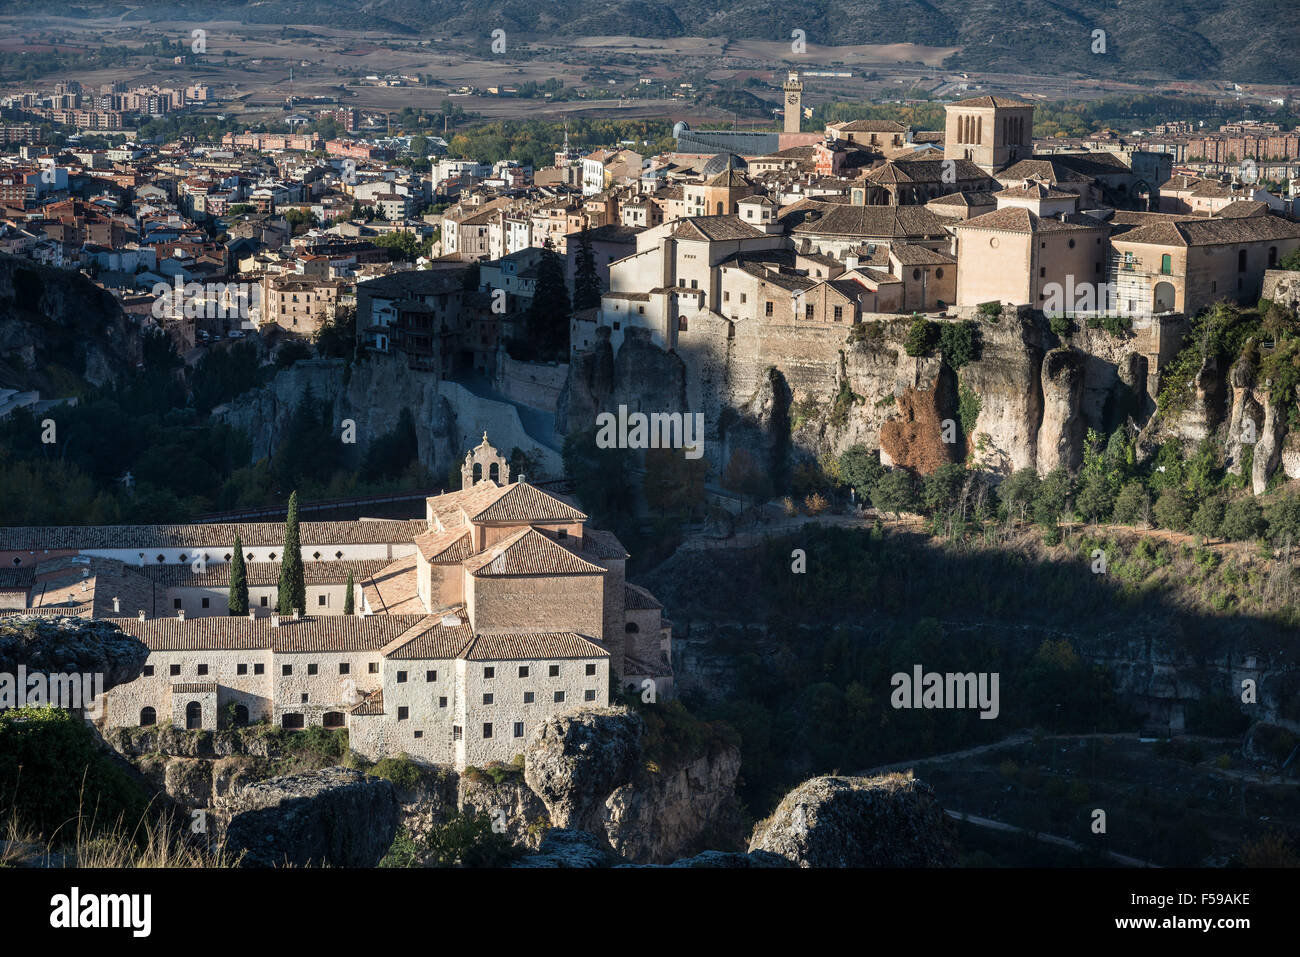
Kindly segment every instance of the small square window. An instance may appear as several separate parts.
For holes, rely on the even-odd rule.
[[[369,662],[368,665],[368,673],[373,674],[377,674],[379,671],[379,662]]]
[[[519,738],[523,736],[524,732],[524,722],[514,722],[514,737]]]
[[[562,690],[558,690],[554,692],[554,702],[561,703],[565,701],[565,692]]]
[[[415,730],[414,733],[414,738],[419,739],[423,737],[423,730]]]
[[[282,676],[288,676],[292,675],[292,665],[286,664],[282,666]]]
[[[596,701],[596,691],[593,689],[587,689],[584,693],[584,701]]]
[[[254,663],[254,675],[263,675],[265,672],[265,668],[264,664],[260,663]]]
[[[432,683],[437,681],[437,670],[426,670],[426,682]]]
[[[494,678],[495,671],[494,667],[490,666],[484,666],[484,679],[490,679]]]
[[[182,600],[179,598],[175,598],[173,601],[173,609],[182,609]]]
[[[309,676],[313,676],[318,674],[318,665],[315,663],[311,663],[307,665],[307,672]]]
[[[342,662],[338,666],[338,673],[341,675],[346,675],[350,674],[350,663]]]
[[[208,673],[208,664],[198,664],[196,667],[196,674],[199,676],[206,676]]]
[[[154,665],[145,665],[143,671],[143,676],[150,677],[154,675]]]
[[[406,706],[399,706],[398,711],[398,720],[407,720],[409,716],[409,708]]]
[[[169,667],[169,676],[180,676],[180,664],[170,664]]]
[[[399,670],[396,674],[396,679],[397,683],[405,683],[407,680],[407,672],[404,670]]]
[[[595,676],[597,672],[595,663],[587,663],[585,667],[585,674],[588,676]]]
[[[210,598],[204,596],[201,600],[201,607],[206,609],[210,607]]]
[[[463,731],[461,726],[453,726],[453,740],[458,741],[462,740],[463,736]]]
[[[483,723],[483,739],[489,739],[493,737],[493,727],[492,723]]]
[[[534,692],[526,691],[523,695],[523,700],[526,704],[534,702],[535,698]]]
[[[308,703],[309,696],[308,693],[301,693],[301,703]]]
[[[521,678],[525,678],[529,677],[529,666],[519,666],[518,671],[518,676]]]
[[[548,675],[551,677],[558,677],[560,674],[560,666],[556,664],[551,664],[548,669]]]
[[[248,674],[248,665],[245,663],[237,664],[237,675],[243,676]]]
[[[447,708],[448,698],[444,696],[440,696],[438,700],[439,700],[439,708]]]
[[[268,607],[268,596],[261,596],[260,601],[260,606],[264,608]]]
[[[484,693],[482,703],[485,705],[490,705],[494,703],[494,697],[492,693]]]
[[[318,606],[323,607],[327,605],[327,597],[324,593],[318,596]]]

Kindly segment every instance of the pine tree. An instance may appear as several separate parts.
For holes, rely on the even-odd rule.
[[[355,613],[354,594],[354,583],[353,574],[350,570],[347,575],[346,586],[346,592],[344,601],[343,612],[344,615],[352,615]]]
[[[588,227],[584,221],[579,238],[579,244],[575,259],[575,267],[573,309],[580,310],[599,307],[602,289]]]
[[[305,611],[305,578],[302,560],[299,530],[299,514],[298,495],[296,490],[291,493],[289,503],[279,581],[277,609],[280,615],[291,615],[295,609]]]
[[[230,615],[235,616],[247,615],[249,607],[249,598],[243,549],[240,536],[236,534],[232,558],[230,565],[230,582],[228,598],[228,610]]]

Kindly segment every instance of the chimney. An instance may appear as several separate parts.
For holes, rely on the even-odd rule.
[[[521,484],[526,483],[526,474],[520,473],[517,478],[517,482]]]
[[[115,614],[120,613],[120,600],[117,596],[112,599],[113,606],[113,610]]]
[[[185,612],[183,608],[177,610],[177,618],[180,622],[185,620]]]
[[[845,258],[845,264],[846,270],[856,270],[859,266],[859,257],[855,256],[849,256]]]
[[[146,614],[144,610],[138,610],[138,621],[146,621]]]
[[[270,617],[270,623],[273,628],[279,627],[279,617],[278,613],[272,613]]]

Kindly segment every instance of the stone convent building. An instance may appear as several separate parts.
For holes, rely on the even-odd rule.
[[[535,724],[559,713],[608,703],[611,682],[671,697],[671,627],[651,594],[625,581],[626,551],[614,534],[588,527],[585,513],[519,477],[511,482],[509,465],[485,439],[465,457],[461,489],[428,498],[425,520],[300,523],[308,607],[288,618],[274,614],[283,523],[224,525],[0,528],[0,614],[70,615],[110,619],[151,649],[143,675],[106,693],[99,721],[106,727],[159,724],[198,729],[265,721],[292,730],[312,724],[349,729],[351,749],[371,759],[404,753],[421,762],[465,767],[512,759]],[[238,533],[245,548],[250,598],[249,615],[231,618],[226,610],[230,549]],[[349,572],[354,582],[353,615],[343,614]]]

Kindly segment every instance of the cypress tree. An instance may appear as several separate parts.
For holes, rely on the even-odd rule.
[[[238,533],[235,538],[232,560],[230,564],[230,582],[228,598],[228,606],[229,614],[233,616],[240,616],[248,614],[249,604],[249,598],[244,557],[242,553],[242,542]]]
[[[305,581],[299,533],[299,510],[297,490],[290,495],[278,589],[278,600],[277,609],[280,615],[291,615],[295,609],[305,612]]]
[[[579,236],[579,243],[575,258],[575,268],[573,308],[579,310],[599,307],[601,299],[601,281],[598,273],[588,227],[585,221]]]
[[[350,570],[347,575],[346,586],[346,591],[343,609],[343,614],[348,615],[353,615],[355,611],[354,600],[354,583],[353,574]]]

